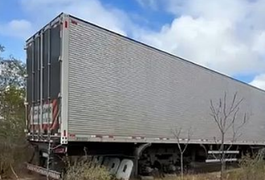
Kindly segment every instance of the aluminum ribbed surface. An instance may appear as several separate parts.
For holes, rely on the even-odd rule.
[[[193,131],[192,139],[213,139],[214,136],[218,137],[218,133],[217,126],[210,115],[210,99],[217,100],[223,96],[226,90],[228,98],[231,98],[234,92],[238,91],[238,96],[245,98],[240,107],[240,112],[247,112],[250,116],[249,121],[242,130],[243,134],[240,138],[241,140],[256,141],[264,141],[265,133],[265,93],[261,91],[206,69],[143,45],[79,20],[75,20],[78,24],[70,24],[69,45],[69,133],[80,135],[102,135],[159,137],[172,137],[172,129],[181,127],[185,131],[191,127]],[[237,117],[242,119],[240,115]],[[183,138],[187,137],[183,134]]]

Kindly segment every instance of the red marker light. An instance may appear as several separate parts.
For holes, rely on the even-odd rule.
[[[68,22],[66,20],[65,22],[65,28],[69,27],[68,26]]]

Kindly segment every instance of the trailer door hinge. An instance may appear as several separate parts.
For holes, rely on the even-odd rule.
[[[60,62],[62,61],[62,57],[60,55],[58,58],[59,63]]]

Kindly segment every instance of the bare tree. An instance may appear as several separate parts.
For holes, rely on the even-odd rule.
[[[237,97],[237,91],[233,96],[233,98],[230,105],[228,105],[226,92],[224,95],[223,100],[221,97],[218,102],[218,103],[214,104],[212,100],[210,100],[210,105],[211,115],[217,125],[221,135],[220,149],[219,150],[221,153],[221,159],[220,157],[221,165],[221,174],[220,179],[222,180],[224,176],[225,167],[226,163],[225,158],[225,151],[230,150],[230,149],[235,141],[242,135],[239,131],[244,125],[246,123],[247,119],[247,115],[248,114],[244,113],[242,122],[240,123],[235,122],[238,121],[238,116],[240,108],[240,104],[242,103],[244,99],[243,98],[239,99]],[[230,145],[226,150],[225,145],[226,134],[228,131],[232,131],[232,136],[230,140]],[[216,142],[218,145],[217,141]]]
[[[184,172],[184,167],[183,156],[186,150],[189,143],[190,139],[192,135],[191,127],[188,131],[186,139],[181,139],[182,128],[176,128],[173,132],[174,136],[177,141],[178,148],[180,152],[180,159],[181,173],[181,177],[183,180]]]

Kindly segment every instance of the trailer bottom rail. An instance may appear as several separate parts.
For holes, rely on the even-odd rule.
[[[61,179],[61,173],[60,173],[56,171],[50,170],[46,170],[48,169],[39,166],[27,163],[26,162],[26,166],[28,170],[35,172],[39,174],[44,175],[50,177],[54,179],[59,179],[57,180]]]

